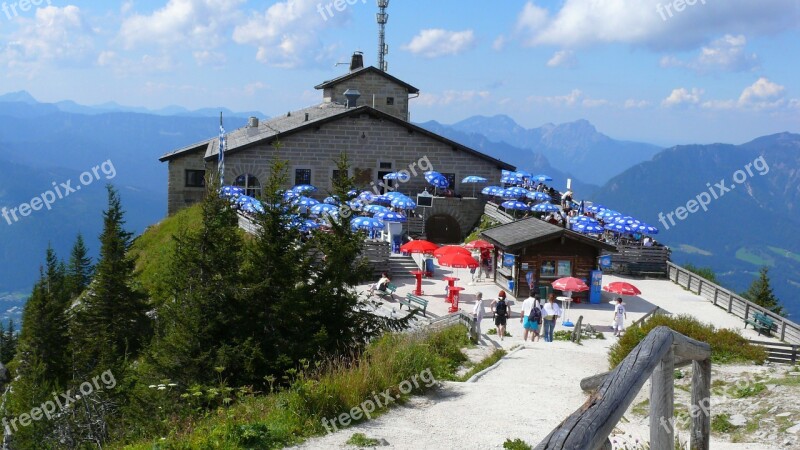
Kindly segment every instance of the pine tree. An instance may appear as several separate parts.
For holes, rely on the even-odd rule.
[[[71,298],[78,296],[86,289],[91,281],[93,270],[91,259],[88,255],[88,250],[86,246],[82,235],[78,234],[72,250],[66,273],[67,281],[67,289]]]
[[[6,329],[0,322],[0,363],[6,365],[14,358],[17,349],[18,337],[15,330],[13,320],[9,318],[8,326]]]
[[[780,303],[779,299],[775,296],[770,284],[770,280],[768,276],[768,267],[764,266],[760,270],[759,276],[742,295],[747,299],[758,305],[762,306],[774,313],[780,315],[784,315],[784,310]]]

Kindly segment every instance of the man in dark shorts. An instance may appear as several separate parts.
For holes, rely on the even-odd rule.
[[[497,329],[498,336],[502,342],[505,334],[507,320],[511,313],[510,307],[506,301],[506,292],[501,290],[498,295],[498,299],[492,303],[492,309],[494,312],[494,318]]]

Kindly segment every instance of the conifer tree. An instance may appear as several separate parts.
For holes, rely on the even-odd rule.
[[[79,233],[72,249],[69,262],[67,266],[66,279],[69,296],[73,298],[81,294],[88,286],[91,281],[93,270],[91,259],[88,255],[88,250],[85,244],[82,234]]]
[[[4,365],[8,364],[14,357],[16,353],[18,338],[15,329],[13,320],[9,319],[7,329],[0,322],[0,362]]]
[[[774,313],[780,315],[784,315],[784,310],[780,303],[779,299],[775,296],[771,286],[768,274],[768,267],[764,266],[760,270],[758,278],[756,278],[746,292],[742,296],[758,305],[762,306]]]

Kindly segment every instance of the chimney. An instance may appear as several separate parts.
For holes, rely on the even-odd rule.
[[[357,101],[361,95],[359,91],[354,89],[347,89],[343,94],[347,100],[347,108],[355,108],[357,105]]]
[[[259,119],[256,117],[250,117],[248,121],[248,128],[258,128],[259,124]]]
[[[305,113],[305,120],[303,121],[308,122],[309,120],[309,113]]]
[[[352,56],[350,68],[350,72],[352,72],[363,68],[364,67],[363,58],[363,54],[364,53],[356,51]]]

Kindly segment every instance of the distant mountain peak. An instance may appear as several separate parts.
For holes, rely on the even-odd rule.
[[[0,102],[17,102],[29,104],[35,104],[39,103],[31,94],[24,90],[20,90],[22,91],[11,92],[0,96]]]

